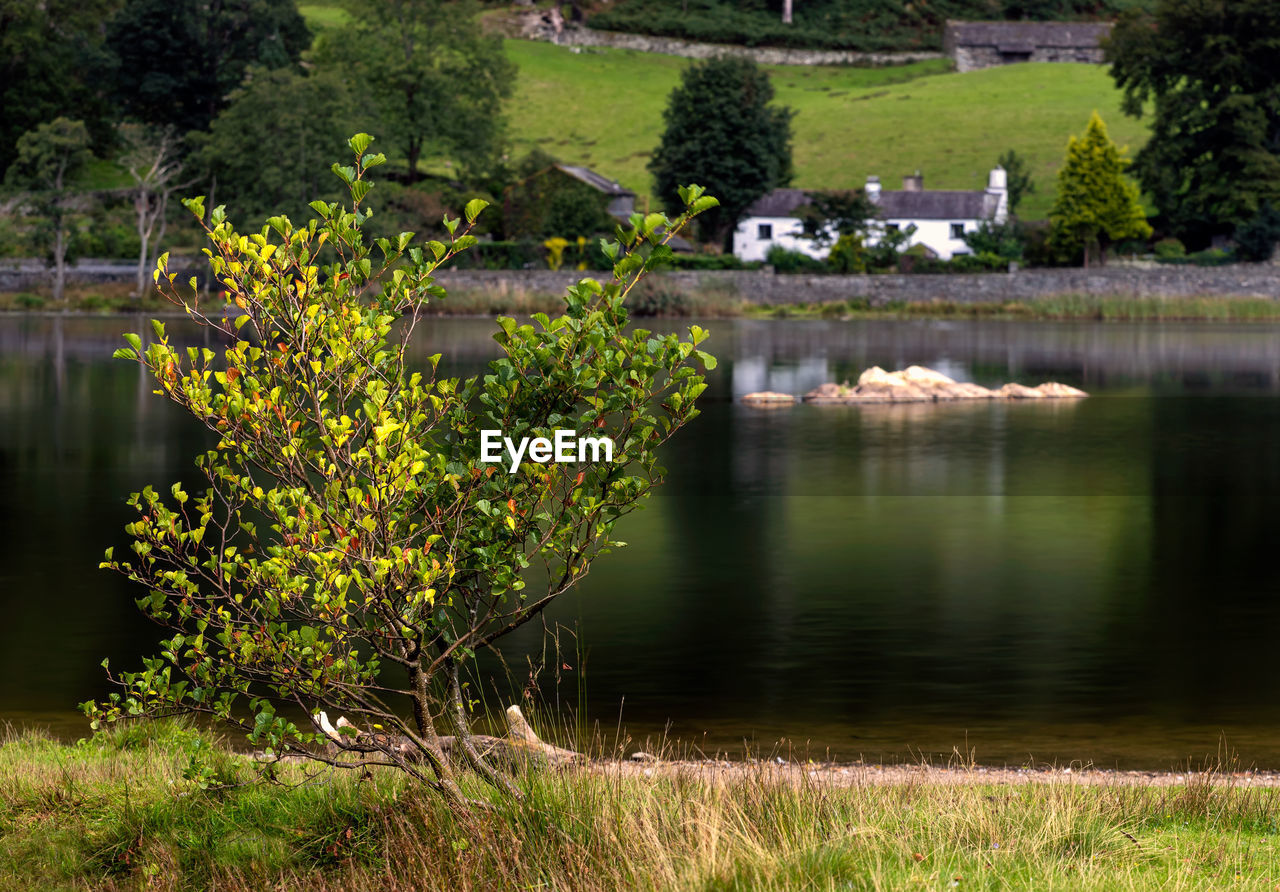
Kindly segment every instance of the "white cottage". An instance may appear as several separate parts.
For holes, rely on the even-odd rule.
[[[922,244],[932,255],[944,260],[970,252],[963,239],[965,234],[977,230],[984,222],[1003,223],[1008,219],[1008,196],[1006,172],[998,166],[989,173],[987,189],[970,191],[924,190],[921,174],[904,177],[902,191],[882,190],[878,176],[868,176],[865,195],[879,210],[877,219],[871,222],[868,241],[873,245],[884,230],[916,228],[907,246]],[[807,192],[795,189],[781,189],[770,193],[751,205],[734,233],[734,254],[744,261],[764,261],[770,248],[776,245],[817,258],[825,257],[829,249],[801,236],[801,226],[794,211],[809,202]]]

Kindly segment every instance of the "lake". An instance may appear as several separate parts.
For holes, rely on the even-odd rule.
[[[707,749],[772,748],[779,740],[844,759],[944,759],[958,749],[991,764],[1082,760],[1105,766],[1169,768],[1228,746],[1259,767],[1280,769],[1280,327],[1270,325],[876,321],[715,320],[708,349],[720,358],[698,417],[667,450],[668,484],[617,531],[631,546],[598,562],[583,585],[556,606],[550,620],[573,629],[540,684],[547,702],[578,705],[611,736],[620,718],[634,738],[664,730]],[[86,730],[75,703],[105,692],[100,660],[133,667],[158,637],[136,610],[130,584],[96,567],[105,546],[123,543],[129,492],[193,477],[191,460],[208,442],[201,428],[156,396],[136,367],[110,359],[123,331],[145,331],[145,320],[12,315],[0,323],[0,720],[76,736]],[[1062,381],[1094,394],[1083,401],[752,409],[736,399],[762,388],[801,393],[825,381],[851,379],[871,364],[893,369],[915,363],[985,385]],[[452,373],[478,372],[496,352],[490,319],[430,321],[413,347],[419,357],[442,351]],[[525,681],[525,654],[538,652],[540,631],[523,631],[506,654],[516,689]],[[198,331],[173,321],[169,333],[203,343]]]

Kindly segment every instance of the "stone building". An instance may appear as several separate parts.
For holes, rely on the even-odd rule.
[[[963,72],[1020,62],[1070,62],[1100,64],[1104,61],[1101,41],[1109,35],[1112,27],[1111,23],[1067,22],[974,22],[948,21],[944,31],[944,53],[955,62],[956,71]]]

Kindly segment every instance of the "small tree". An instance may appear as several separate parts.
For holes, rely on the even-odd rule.
[[[1083,136],[1070,138],[1064,165],[1058,174],[1058,190],[1050,216],[1053,242],[1066,249],[1083,250],[1085,267],[1089,265],[1090,252],[1096,252],[1100,263],[1104,262],[1106,245],[1113,241],[1147,237],[1152,233],[1141,205],[1138,187],[1123,175],[1128,163],[1124,154],[1109,137],[1105,125],[1095,111]]]
[[[136,217],[136,227],[140,242],[135,295],[141,298],[149,286],[147,272],[155,264],[155,247],[163,241],[167,225],[167,214],[170,195],[181,185],[176,181],[183,169],[179,141],[172,128],[154,129],[137,124],[123,124],[118,130],[127,149],[120,160],[134,182],[133,198]]]
[[[64,298],[67,256],[69,245],[70,185],[91,158],[89,133],[83,122],[60,117],[24,134],[18,141],[16,159],[6,175],[6,180],[15,186],[30,189],[38,210],[46,219],[50,233],[50,256],[54,268],[53,299],[58,302]]]
[[[997,164],[1005,170],[1008,193],[1009,209],[1009,214],[1014,216],[1023,198],[1036,192],[1036,188],[1031,176],[1026,160],[1016,150],[1010,149],[999,156]]]
[[[511,94],[517,69],[507,58],[499,37],[484,33],[476,19],[480,8],[470,1],[445,3],[441,0],[343,0],[353,23],[321,48],[319,58],[349,80],[353,94],[367,97],[380,125],[407,160],[410,181],[418,180],[420,161],[433,155],[446,155],[473,174],[486,174],[500,156],[504,137],[501,103]]]
[[[616,261],[611,282],[585,280],[567,290],[565,314],[525,324],[499,317],[495,337],[504,353],[483,376],[461,379],[437,375],[438,356],[412,369],[406,351],[425,303],[445,296],[431,276],[476,239],[467,233],[485,202],[470,202],[465,226],[445,218],[451,241],[415,244],[412,232],[370,246],[362,236],[369,169],[385,159],[368,153],[370,136],[353,137],[354,165],[334,168],[351,192],[351,207],[315,202],[318,218],[300,226],[276,216],[259,232],[240,236],[216,207],[209,230],[212,274],[240,315],[232,323],[184,302],[189,316],[228,339],[224,352],[175,347],[158,321],[148,347],[134,334],[116,355],[144,366],[165,395],[220,437],[217,446],[196,461],[208,488],[190,495],[176,483],[165,497],[149,487],[131,497],[133,557],[107,556],[103,565],[146,587],[140,606],[152,619],[176,633],[141,669],[115,679],[125,690],[86,708],[96,727],[126,717],[194,711],[228,722],[270,754],[297,753],[344,768],[383,764],[401,769],[458,803],[461,799],[444,743],[493,784],[517,792],[473,743],[463,672],[476,654],[530,620],[586,575],[596,557],[616,546],[612,528],[663,478],[654,451],[699,412],[693,404],[705,385],[694,364],[713,369],[715,360],[696,348],[707,333],[693,326],[689,339],[627,330],[626,297],[646,270],[671,255],[664,241],[714,201],[691,185],[682,216],[636,215],[622,242],[604,246]],[[483,462],[482,431],[499,430],[508,438],[551,437],[553,428],[610,439],[618,448],[612,460],[550,465],[532,454],[518,470]],[[358,736],[323,736],[290,720],[293,715],[336,711],[378,731]],[[155,276],[167,295],[181,302],[162,256]],[[333,739],[359,757],[338,759],[315,747]],[[200,221],[205,211],[198,199],[185,203]]]
[[[723,57],[695,64],[684,70],[681,85],[672,92],[664,115],[665,131],[648,167],[654,178],[656,195],[670,213],[682,206],[679,191],[681,183],[699,182],[720,199],[720,208],[705,215],[701,225],[704,237],[726,245],[745,209],[759,197],[790,182],[792,171],[790,109],[769,105],[775,94],[767,74],[749,59]]]
[[[858,236],[860,241],[864,240],[869,226],[879,213],[876,205],[868,199],[862,191],[817,191],[808,193],[809,203],[797,208],[796,212],[801,224],[801,234],[822,247],[844,236]]]

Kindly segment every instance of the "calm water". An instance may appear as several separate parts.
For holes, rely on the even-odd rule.
[[[560,682],[544,676],[543,695],[576,704],[581,680],[589,715],[612,732],[619,715],[634,736],[663,728],[712,748],[790,740],[846,758],[893,759],[972,748],[980,761],[1072,760],[1160,768],[1216,750],[1221,736],[1249,762],[1280,769],[1280,350],[1280,326],[884,322],[715,321],[711,349],[721,358],[699,418],[668,452],[669,484],[619,531],[632,547],[599,562],[579,592],[564,598],[551,619],[577,629],[578,643],[565,639]],[[0,319],[0,719],[81,733],[75,702],[102,693],[100,660],[132,666],[156,637],[136,611],[130,586],[95,567],[105,545],[122,542],[128,492],[190,476],[191,458],[207,443],[202,430],[153,395],[135,367],[108,359],[122,332],[146,327],[133,319]],[[1064,381],[1096,394],[1079,403],[749,409],[733,398],[759,388],[798,392],[876,364],[893,368],[917,362],[978,383]],[[442,350],[456,372],[479,370],[494,351],[489,320],[435,321],[416,346],[422,356]],[[519,685],[533,633],[515,642],[508,655]]]

